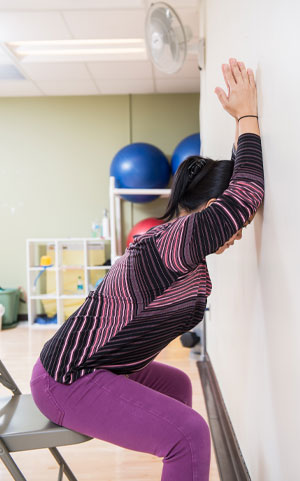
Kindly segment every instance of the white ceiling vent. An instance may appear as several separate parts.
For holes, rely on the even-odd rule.
[[[24,76],[14,65],[10,64],[0,64],[0,81],[3,80],[24,80],[25,78]]]

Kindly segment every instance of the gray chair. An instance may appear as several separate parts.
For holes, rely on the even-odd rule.
[[[57,446],[71,445],[88,441],[92,438],[57,425],[48,420],[39,410],[36,406],[30,394],[22,394],[18,387],[8,372],[4,365],[0,359],[0,382],[7,388],[12,391],[12,395],[0,399],[0,457],[6,467],[15,481],[26,481],[26,479],[20,470],[10,454],[12,452],[34,450],[35,449],[48,448],[59,465],[58,481],[62,480],[64,473],[70,481],[78,481],[68,465],[57,449]]]

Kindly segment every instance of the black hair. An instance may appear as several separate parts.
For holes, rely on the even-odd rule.
[[[188,212],[192,212],[200,207],[212,198],[218,198],[228,187],[233,171],[234,165],[233,161],[225,160],[215,161],[211,159],[200,156],[190,156],[183,161],[179,166],[174,176],[171,189],[171,193],[165,213],[158,219],[165,219],[168,223],[174,216],[178,216],[180,208]]]

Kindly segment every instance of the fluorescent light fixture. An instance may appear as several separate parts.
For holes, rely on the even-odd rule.
[[[134,44],[140,44],[144,45],[144,39],[134,38],[124,39],[119,38],[115,39],[76,39],[62,40],[40,41],[23,41],[9,42],[9,46],[16,47],[30,46],[37,47],[41,46],[43,48],[47,46],[51,47],[56,46],[72,46],[83,45],[81,46],[88,45],[100,45],[115,44],[120,45],[125,44],[123,45]]]
[[[30,56],[39,55],[37,56],[44,55],[48,56],[61,55],[82,55],[105,54],[115,54],[140,53],[145,50],[141,48],[126,48],[120,49],[104,48],[102,49],[64,49],[60,50],[56,49],[51,50],[51,49],[43,51],[35,50],[21,50],[23,51],[17,54],[20,56]]]
[[[128,39],[84,39],[44,41],[15,41],[6,43],[7,47],[18,60],[24,62],[40,62],[79,61],[108,60],[126,60],[130,59],[137,60],[143,60],[147,58],[144,39],[136,38]]]

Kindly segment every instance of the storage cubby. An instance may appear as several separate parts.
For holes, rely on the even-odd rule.
[[[49,318],[57,317],[58,322],[44,325],[56,327],[62,324],[84,301],[90,291],[95,289],[95,285],[99,279],[104,277],[110,268],[110,239],[92,238],[69,238],[65,239],[27,239],[27,279],[28,301],[28,320],[30,326],[43,326],[35,323],[36,315],[45,315]],[[42,256],[49,256],[51,264],[45,269],[40,264]]]

